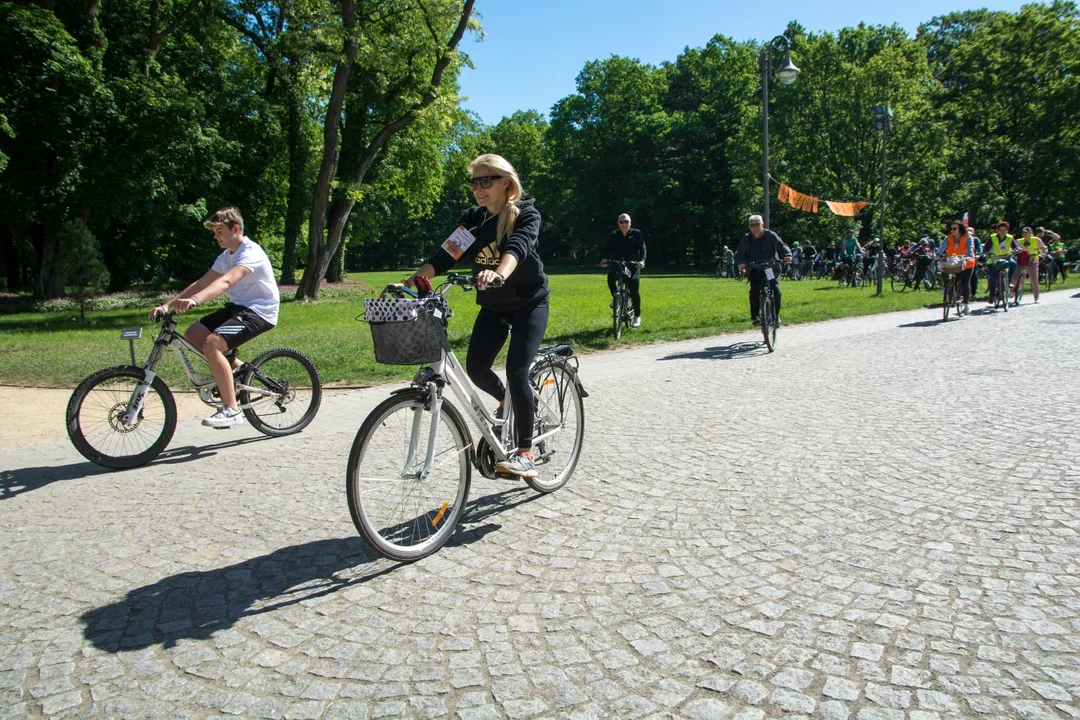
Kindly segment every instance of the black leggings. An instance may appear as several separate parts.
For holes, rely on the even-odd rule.
[[[515,439],[519,448],[527,448],[532,446],[535,406],[528,378],[529,365],[536,354],[544,337],[549,315],[549,306],[546,298],[539,303],[513,312],[503,313],[481,308],[475,320],[466,359],[466,370],[471,380],[477,387],[500,401],[504,400],[506,386],[492,369],[495,359],[505,343],[508,332],[513,330],[506,362],[506,371],[515,421]]]

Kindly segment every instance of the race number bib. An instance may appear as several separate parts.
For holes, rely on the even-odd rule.
[[[764,271],[766,279],[771,282],[775,277],[774,271],[771,267],[767,267]]]
[[[442,247],[454,260],[458,260],[476,240],[475,236],[462,226],[460,226],[443,242]]]

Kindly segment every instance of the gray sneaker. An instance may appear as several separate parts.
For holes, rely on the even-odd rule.
[[[636,328],[640,327],[641,323],[641,319],[640,315],[635,315],[631,322],[631,327]]]
[[[239,409],[235,410],[225,407],[221,407],[212,415],[201,422],[205,426],[221,429],[246,423],[243,413]]]
[[[495,469],[498,474],[505,475],[511,475],[520,477],[533,478],[537,476],[537,472],[533,458],[529,455],[514,452],[505,460],[496,463]]]

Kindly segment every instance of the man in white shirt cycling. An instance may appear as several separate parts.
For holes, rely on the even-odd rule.
[[[203,352],[216,382],[223,406],[203,421],[203,425],[216,428],[224,428],[244,423],[244,416],[238,408],[232,373],[234,364],[238,365],[234,351],[243,343],[273,328],[277,323],[280,300],[278,288],[271,263],[263,249],[243,234],[243,219],[237,207],[226,207],[217,211],[202,224],[212,232],[223,251],[204,275],[192,283],[170,301],[153,309],[152,314],[168,311],[180,314],[225,294],[230,298],[225,307],[208,314],[190,326],[185,333],[186,338]]]

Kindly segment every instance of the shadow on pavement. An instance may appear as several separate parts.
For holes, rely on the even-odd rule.
[[[129,591],[122,600],[90,610],[81,616],[84,637],[98,649],[108,652],[136,651],[158,644],[169,649],[182,639],[204,640],[216,632],[230,628],[237,620],[287,607],[374,580],[406,564],[379,557],[361,537],[327,539],[281,548],[271,553],[217,569],[181,573]],[[501,528],[497,523],[473,524],[540,496],[521,486],[470,500],[462,523],[446,547],[465,546]]]
[[[725,346],[710,347],[699,351],[675,354],[662,357],[657,360],[699,359],[704,360],[729,360],[738,358],[769,354],[767,349],[762,342],[740,342]]]
[[[80,479],[98,475],[123,471],[106,468],[87,461],[64,465],[21,468],[0,471],[0,500],[38,489],[54,482]],[[144,467],[188,462],[216,455],[216,450],[271,439],[266,436],[258,436],[199,447],[187,446],[166,449],[159,457]]]
[[[215,455],[217,450],[225,448],[272,440],[271,436],[261,435],[249,437],[202,446],[189,445],[180,447],[169,447],[147,466],[184,463]]]
[[[87,461],[67,465],[20,468],[0,471],[0,500],[9,499],[18,495],[38,489],[54,482],[78,479],[111,472],[109,469],[101,467]]]
[[[896,326],[900,328],[916,328],[933,327],[942,324],[943,320],[939,317],[934,319],[903,324]]]

